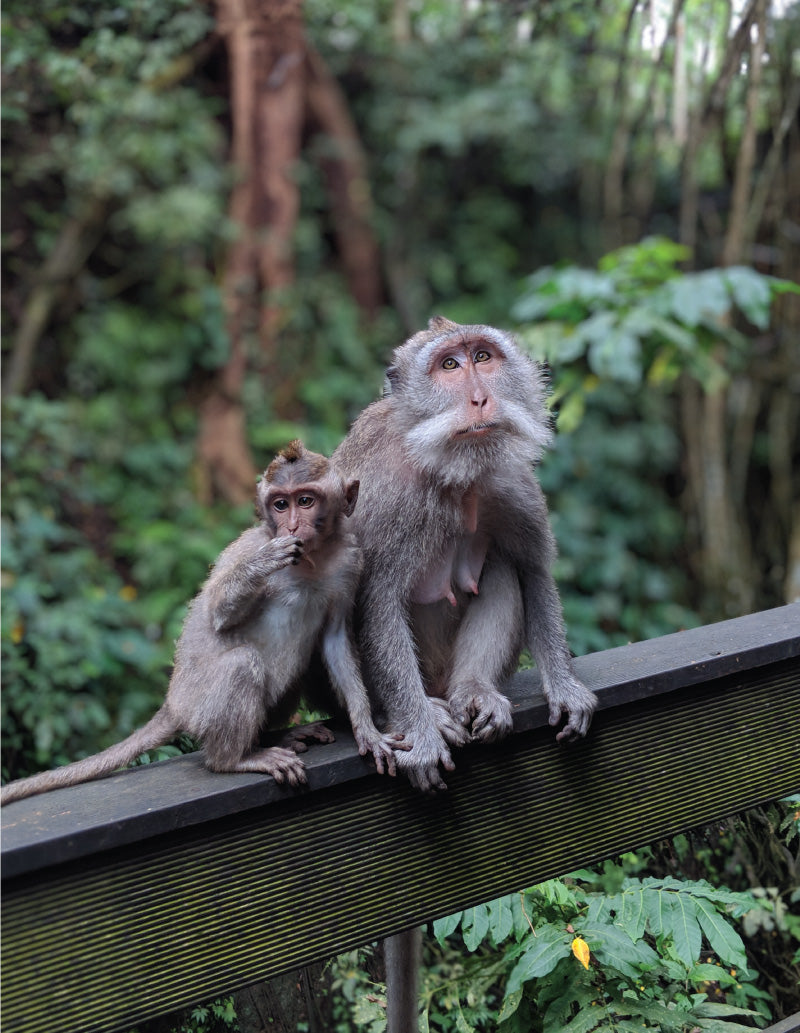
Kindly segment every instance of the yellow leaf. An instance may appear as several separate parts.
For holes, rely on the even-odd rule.
[[[572,942],[571,946],[574,956],[583,964],[584,968],[589,969],[590,951],[587,944],[583,939],[576,937]]]

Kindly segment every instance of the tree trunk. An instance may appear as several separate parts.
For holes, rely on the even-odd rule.
[[[105,197],[93,197],[86,200],[79,213],[65,222],[57,239],[41,269],[23,310],[19,326],[13,338],[8,373],[3,382],[3,397],[24,393],[28,387],[39,342],[51,319],[54,309],[64,292],[80,273],[102,234],[111,201]]]
[[[301,1023],[309,1033],[326,1033],[332,1026],[330,987],[330,978],[322,963],[315,963],[292,973],[288,973],[260,983],[238,992],[234,1000],[240,1033],[295,1033]]]
[[[223,289],[231,354],[200,408],[199,453],[207,495],[218,493],[234,504],[252,498],[256,472],[247,440],[242,388],[251,355],[267,375],[275,375],[276,334],[281,314],[273,294],[293,281],[292,238],[299,208],[299,197],[292,173],[300,152],[303,125],[305,44],[300,0],[218,0],[218,28],[227,45],[231,72],[232,159],[237,179],[231,198],[229,214],[238,234],[229,251]]]
[[[696,569],[714,608],[732,616],[752,610],[757,596],[751,543],[733,481],[734,466],[739,470],[739,486],[745,483],[747,466],[741,455],[733,455],[731,443],[750,454],[751,442],[742,441],[744,425],[731,410],[729,391],[724,388],[705,394],[686,382],[682,397],[683,427],[687,453],[687,501],[691,511],[691,524],[697,534]],[[728,226],[720,261],[727,266],[743,259],[747,211],[752,191],[758,99],[766,24],[766,0],[750,0],[741,22],[729,44],[718,75],[710,89],[704,106],[690,117],[687,145],[683,163],[680,229],[682,243],[694,248],[699,208],[699,188],[696,176],[697,160],[703,143],[722,121],[726,93],[746,51],[750,49],[746,120],[739,152]],[[750,405],[739,406],[745,420],[751,419]],[[751,42],[752,25],[757,25],[756,39]]]
[[[307,51],[307,97],[310,122],[326,137],[326,147],[321,162],[333,215],[339,252],[350,292],[367,318],[375,318],[383,296],[380,274],[380,256],[372,224],[373,208],[368,180],[366,159],[354,124],[339,86],[316,51],[309,47]]]
[[[255,368],[264,378],[277,416],[286,418],[295,406],[296,386],[278,361],[278,334],[285,317],[280,292],[294,282],[293,236],[301,203],[294,176],[307,117],[330,140],[323,163],[344,271],[351,292],[368,319],[375,315],[381,301],[379,253],[371,225],[372,210],[363,152],[339,88],[319,55],[308,46],[303,29],[301,0],[217,0],[219,32],[227,44],[231,74],[232,160],[237,176],[228,212],[238,232],[228,254],[223,290],[231,354],[201,405],[198,449],[205,497],[217,494],[236,504],[252,497],[255,469],[247,440],[242,391],[247,372]]]

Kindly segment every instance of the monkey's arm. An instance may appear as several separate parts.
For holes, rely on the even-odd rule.
[[[530,507],[527,514],[528,527],[525,534],[528,547],[520,565],[523,596],[526,643],[541,674],[543,691],[549,705],[549,724],[555,727],[566,714],[566,724],[557,735],[558,740],[571,740],[587,733],[596,704],[596,697],[574,674],[565,631],[561,602],[551,569],[556,553],[555,543],[548,521],[546,503],[537,482],[531,486]]]
[[[548,569],[532,568],[525,574],[524,597],[528,646],[541,674],[543,691],[549,705],[549,725],[556,726],[566,714],[566,724],[556,737],[559,741],[572,739],[585,735],[597,704],[596,697],[574,674],[563,623],[561,604],[555,583]]]
[[[396,774],[395,750],[410,750],[412,743],[406,743],[402,734],[382,734],[374,725],[368,695],[362,679],[347,621],[337,615],[328,622],[322,637],[322,653],[332,684],[340,703],[347,711],[357,746],[362,757],[371,752],[379,773],[384,774],[384,765],[392,777]]]
[[[250,528],[224,551],[211,574],[203,591],[215,632],[228,631],[249,619],[269,594],[269,581],[277,572],[298,560],[301,554],[301,542],[290,536],[266,539],[262,528]]]

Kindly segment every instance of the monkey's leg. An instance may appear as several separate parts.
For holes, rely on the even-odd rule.
[[[403,599],[386,591],[386,587],[368,583],[362,600],[361,658],[368,675],[367,682],[373,686],[386,715],[388,734],[402,734],[412,747],[408,752],[396,752],[396,763],[415,787],[425,792],[445,789],[446,785],[438,770],[439,763],[447,770],[454,770],[454,765],[447,745],[464,732],[441,701],[428,698],[419,668],[416,647],[408,621]]]
[[[416,927],[386,938],[384,942],[384,951],[386,970],[387,1002],[387,1033],[417,1033],[419,1012],[418,993],[419,972],[421,960],[422,930]]]
[[[253,749],[266,720],[268,706],[275,706],[286,692],[282,687],[271,683],[261,653],[253,646],[243,645],[222,653],[208,669],[199,713],[195,717],[205,752],[205,765],[214,772],[259,772],[271,775],[278,782],[295,786],[306,783],[305,766],[293,750],[277,747]]]
[[[479,595],[470,599],[456,637],[453,652],[453,665],[446,696],[452,714],[466,727],[471,726],[473,738],[488,742],[504,737],[512,730],[510,701],[497,689],[516,668],[523,643],[524,616],[521,591],[517,574],[510,565],[494,556],[485,566],[479,588]]]

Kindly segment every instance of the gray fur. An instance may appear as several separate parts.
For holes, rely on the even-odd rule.
[[[543,494],[532,468],[551,438],[542,370],[522,354],[509,334],[488,326],[461,326],[439,317],[396,350],[387,377],[391,392],[364,410],[333,457],[342,474],[360,479],[361,502],[351,525],[364,552],[364,567],[358,599],[358,641],[366,685],[383,708],[389,730],[404,734],[414,747],[397,759],[414,784],[427,791],[445,787],[438,768],[453,769],[450,747],[475,738],[489,742],[511,731],[510,704],[499,688],[516,667],[523,645],[529,648],[541,672],[553,726],[568,717],[557,737],[566,740],[586,733],[597,701],[574,675],[566,642],[559,596],[550,572],[556,551]],[[441,374],[441,357],[453,351],[468,377],[461,395]],[[477,596],[468,589],[475,568],[480,574]],[[478,361],[479,350],[491,356],[491,362]]]
[[[188,732],[204,744],[206,766],[215,771],[255,771],[270,774],[278,781],[296,785],[306,782],[304,765],[296,753],[305,749],[302,734],[327,742],[334,738],[328,730],[317,726],[289,734],[282,747],[256,748],[259,737],[276,706],[285,710],[300,695],[300,681],[316,648],[320,649],[339,703],[348,713],[360,753],[371,753],[379,771],[395,772],[394,750],[408,748],[394,736],[381,734],[375,727],[352,643],[351,613],[363,557],[352,535],[344,533],[341,519],[352,512],[358,492],[357,481],[346,482],[323,457],[306,452],[297,441],[270,468],[256,491],[261,524],[248,529],[221,553],[205,585],[190,606],[176,650],[174,668],[164,704],[153,719],[122,742],[82,761],[11,783],[2,789],[1,803],[104,776],[130,763],[141,753],[170,741],[179,732]],[[270,498],[301,484],[319,497],[319,504],[297,537],[280,524],[283,517],[270,509]],[[309,480],[323,465],[327,472],[320,480]]]

